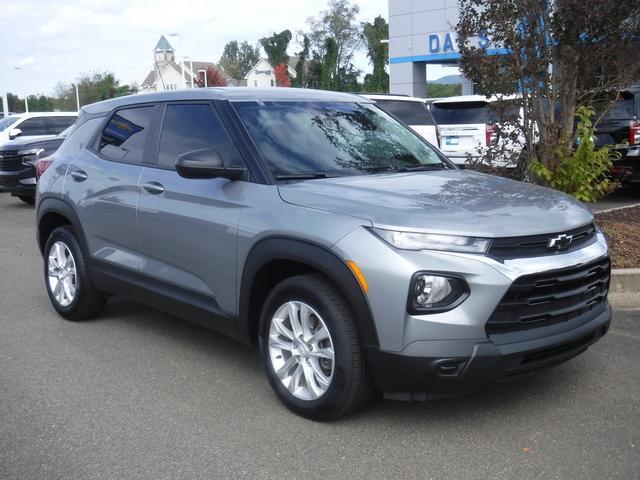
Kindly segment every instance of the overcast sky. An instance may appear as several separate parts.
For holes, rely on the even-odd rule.
[[[0,42],[3,46],[0,67],[0,88],[20,95],[40,93],[51,94],[57,82],[72,83],[81,72],[112,71],[122,83],[142,82],[147,72],[152,69],[153,56],[152,51],[161,34],[181,32],[184,54],[198,61],[218,61],[226,42],[233,40],[246,40],[254,44],[260,38],[285,29],[295,32],[306,28],[306,19],[326,8],[326,0],[200,0],[18,0],[3,2]],[[360,6],[360,21],[370,21],[379,14],[388,19],[388,0],[355,0]],[[358,68],[371,70],[363,53],[356,61]],[[178,51],[181,43],[177,37],[166,37]],[[299,50],[299,46],[292,41],[289,54]]]

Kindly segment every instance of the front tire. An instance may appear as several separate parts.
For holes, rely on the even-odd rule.
[[[69,320],[76,321],[86,320],[95,316],[101,311],[106,301],[104,296],[94,286],[89,273],[86,257],[77,239],[73,230],[70,226],[62,226],[53,230],[46,243],[44,251],[44,275],[46,288],[51,302],[57,312],[63,317]]]
[[[289,278],[277,285],[268,296],[262,309],[260,346],[262,359],[267,377],[274,391],[287,408],[300,415],[315,420],[331,420],[358,410],[368,402],[372,389],[368,377],[363,356],[349,306],[341,293],[323,276],[316,273]]]

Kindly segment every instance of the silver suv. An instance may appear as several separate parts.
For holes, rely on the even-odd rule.
[[[552,190],[458,169],[411,130],[362,97],[316,90],[219,88],[141,95],[111,100],[84,107],[77,123],[38,182],[37,214],[38,242],[44,257],[44,280],[53,306],[63,317],[75,321],[97,316],[109,296],[120,295],[202,324],[248,344],[259,344],[267,378],[279,398],[294,412],[315,419],[332,419],[363,407],[374,390],[402,400],[465,392],[491,381],[513,378],[576,356],[605,334],[610,323],[608,247],[590,212],[573,199]]]

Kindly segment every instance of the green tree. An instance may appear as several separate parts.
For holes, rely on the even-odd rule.
[[[333,90],[339,87],[337,79],[338,48],[336,42],[331,36],[325,39],[324,51],[324,55],[322,59],[320,75],[320,88],[327,90]]]
[[[462,85],[459,83],[453,84],[431,83],[427,83],[426,90],[428,97],[432,98],[436,98],[456,96],[460,96],[462,93]]]
[[[107,72],[95,72],[81,74],[77,84],[80,103],[81,106],[100,101],[122,96],[136,93],[138,89],[137,85],[121,85],[119,81],[115,77],[113,73]],[[72,111],[76,110],[76,96],[74,84],[68,84],[58,83],[54,89],[53,109],[68,111]]]
[[[302,41],[302,50],[296,54],[298,57],[298,61],[295,67],[296,77],[291,84],[296,87],[308,88],[307,75],[308,66],[310,51],[310,41],[308,36],[304,33]]]
[[[271,36],[262,38],[259,41],[266,53],[268,60],[272,67],[275,67],[281,64],[287,65],[289,60],[289,56],[287,53],[287,49],[292,38],[291,30],[285,30],[279,33],[275,33]]]
[[[368,58],[373,66],[373,73],[365,75],[364,89],[371,92],[388,92],[389,88],[389,76],[386,70],[388,59],[388,44],[381,41],[389,39],[389,27],[387,22],[381,15],[375,18],[373,23],[367,22],[362,24],[363,37],[366,45]]]
[[[54,99],[53,97],[40,94],[41,95],[28,95],[28,102],[30,111],[39,112],[45,112],[54,110]]]
[[[640,78],[640,64],[637,53],[640,36],[640,3],[636,0],[620,0],[604,2],[600,0],[459,0],[459,20],[455,28],[458,34],[458,46],[461,54],[460,69],[487,95],[517,93],[516,101],[523,110],[523,119],[513,125],[520,128],[526,144],[521,157],[525,168],[537,160],[552,174],[574,151],[575,136],[574,127],[577,106],[590,104],[594,96],[607,95],[614,99],[621,89]],[[505,50],[505,55],[490,55],[489,41]]]
[[[246,40],[240,44],[236,40],[228,42],[225,46],[223,53],[218,63],[228,75],[237,80],[243,79],[250,70],[257,64],[260,59],[260,50],[258,46],[252,46]]]
[[[9,112],[21,113],[25,111],[24,99],[20,98],[15,94],[8,92],[7,95],[7,100]]]
[[[354,55],[362,46],[361,28],[355,17],[359,12],[359,7],[348,0],[328,0],[328,10],[322,11],[317,18],[310,18],[308,22],[310,29],[309,37],[312,45],[319,58],[329,60],[329,64],[322,63],[323,76],[330,75],[331,81],[324,80],[323,84],[332,84],[334,89],[341,90],[347,83],[351,82],[352,75],[357,72],[352,63]],[[331,53],[327,51],[328,47],[332,49]],[[331,38],[331,42],[326,41]]]

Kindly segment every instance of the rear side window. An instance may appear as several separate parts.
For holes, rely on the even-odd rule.
[[[194,150],[209,149],[217,152],[222,158],[226,165],[242,165],[240,154],[218,118],[209,104],[168,104],[166,110],[160,140],[158,156],[158,166],[174,169],[176,158],[180,155]]]
[[[438,125],[478,124],[484,124],[489,123],[489,108],[487,102],[453,102],[449,103],[433,103],[431,106],[431,111]]]
[[[57,135],[76,122],[77,117],[71,116],[56,116],[48,118],[49,122],[49,126],[50,134]]]
[[[422,102],[410,101],[388,100],[376,100],[376,104],[389,113],[397,117],[405,123],[409,125],[434,125],[434,120],[426,105]]]
[[[35,117],[27,119],[15,127],[21,130],[22,136],[41,135],[51,135],[50,130],[47,121],[47,117]]]
[[[99,126],[105,117],[90,119],[82,123],[68,134],[64,141],[58,150],[55,156],[64,155],[75,155],[90,142]]]
[[[119,162],[132,163],[142,163],[147,136],[152,119],[154,106],[146,106],[140,107],[117,110],[111,118],[103,130],[100,141],[99,152],[107,159]]]

